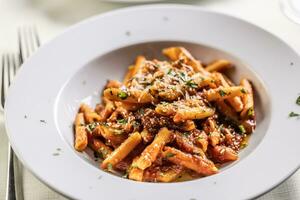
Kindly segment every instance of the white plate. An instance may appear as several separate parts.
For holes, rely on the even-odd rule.
[[[297,54],[285,43],[271,34],[247,22],[225,15],[212,12],[195,7],[179,5],[150,5],[123,9],[107,13],[90,19],[73,27],[43,47],[23,65],[9,91],[5,109],[6,126],[11,144],[21,161],[39,178],[51,187],[67,196],[78,199],[121,199],[125,200],[138,199],[171,199],[175,200],[190,199],[246,199],[255,197],[269,190],[290,176],[299,166],[300,144],[300,124],[298,119],[287,117],[290,111],[300,112],[300,107],[295,104],[295,100],[299,94],[300,77],[300,60]],[[161,47],[177,44],[185,45],[198,58],[206,62],[221,57],[229,58],[238,66],[232,76],[236,81],[242,77],[249,77],[256,88],[256,102],[258,118],[258,126],[251,138],[249,146],[241,152],[240,160],[226,167],[219,174],[187,182],[165,184],[136,182],[120,178],[100,170],[95,162],[86,155],[74,151],[73,144],[72,122],[79,103],[84,100],[92,104],[99,100],[99,91],[108,78],[120,79],[129,65],[137,54],[144,53],[149,57],[158,56]]]

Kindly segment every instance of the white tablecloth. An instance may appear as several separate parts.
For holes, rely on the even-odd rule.
[[[9,51],[17,51],[17,37],[16,30],[18,26],[35,24],[38,28],[42,41],[46,42],[61,32],[67,27],[83,19],[103,12],[122,7],[129,6],[129,4],[104,3],[99,0],[4,0],[0,0],[0,52]],[[271,32],[287,42],[300,54],[300,25],[294,23],[290,21],[284,16],[279,7],[279,2],[276,0],[191,0],[182,1],[169,1],[166,3],[183,3],[196,5],[231,15],[236,16],[253,23]],[[24,200],[59,200],[65,198],[56,193],[40,182],[27,170],[23,169],[21,172],[21,183],[23,186]],[[289,179],[270,192],[257,199],[261,200],[300,200],[300,170]],[[7,156],[7,140],[4,128],[2,114],[0,117],[0,199],[4,199],[5,192]]]

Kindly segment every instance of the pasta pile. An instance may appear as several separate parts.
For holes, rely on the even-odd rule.
[[[134,65],[130,66],[123,82],[109,80],[104,89],[101,103],[94,109],[85,104],[81,105],[75,120],[75,149],[82,152],[89,146],[101,159],[100,164],[101,168],[113,173],[122,173],[123,177],[138,181],[157,182],[167,182],[188,180],[217,173],[222,164],[233,161],[238,160],[238,151],[247,145],[248,136],[252,133],[256,126],[252,85],[246,78],[241,79],[240,84],[236,85],[225,75],[221,72],[234,66],[227,60],[218,60],[206,65],[197,60],[183,47],[170,47],[161,51],[170,61],[148,60],[142,56],[137,57]]]

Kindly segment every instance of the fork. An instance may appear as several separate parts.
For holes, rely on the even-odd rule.
[[[27,27],[23,27],[18,29],[18,44],[19,48],[18,61],[13,55],[9,56],[5,55],[3,57],[2,82],[1,93],[1,105],[4,109],[5,99],[8,88],[12,81],[19,67],[40,45],[40,40],[36,28],[33,26],[29,26]],[[14,161],[18,162],[17,158],[14,153],[10,145],[8,145],[8,166],[7,181],[6,196],[6,200],[14,200],[19,199],[23,199],[23,195],[22,192],[16,193],[15,174],[17,168]]]
[[[11,83],[14,76],[18,68],[17,59],[15,55],[6,53],[2,55],[2,63],[1,76],[2,80],[1,85],[1,94],[0,92],[1,98],[1,105],[3,109],[4,107],[5,99],[6,97],[8,88]],[[14,156],[11,148],[9,144],[8,147],[8,171],[7,184],[7,188],[6,199],[8,200],[12,200],[16,199],[15,190],[15,182],[14,175],[15,177],[14,170]]]

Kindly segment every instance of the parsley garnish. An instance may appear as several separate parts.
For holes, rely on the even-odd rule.
[[[93,132],[94,130],[99,124],[98,122],[94,122],[89,124],[86,126],[86,128],[89,132]]]
[[[169,76],[172,72],[172,69],[170,68],[167,73]]]
[[[223,97],[228,94],[224,91],[223,90],[219,90],[219,93],[221,97]]]
[[[241,90],[242,93],[246,94],[247,93],[245,89],[243,87]]]
[[[246,131],[243,125],[239,125],[238,127],[240,131],[242,134],[246,133]]]
[[[289,117],[299,117],[300,115],[299,113],[296,113],[292,111],[292,112],[289,113]]]
[[[296,101],[296,104],[300,106],[300,97],[299,95]]]
[[[108,171],[112,171],[113,169],[113,167],[111,163],[108,163],[107,168]]]
[[[116,121],[120,124],[126,124],[127,123],[127,119],[119,119]]]
[[[122,91],[118,93],[118,97],[122,99],[123,100],[127,98],[128,96],[128,94],[126,92]]]
[[[187,81],[186,84],[187,85],[192,88],[196,88],[199,86],[191,79]]]
[[[175,154],[169,152],[166,154],[166,158],[169,158],[175,156]]]
[[[254,111],[253,107],[252,107],[248,109],[247,114],[249,117],[254,116]]]
[[[185,132],[182,134],[186,137],[187,137],[191,134],[189,132]]]

